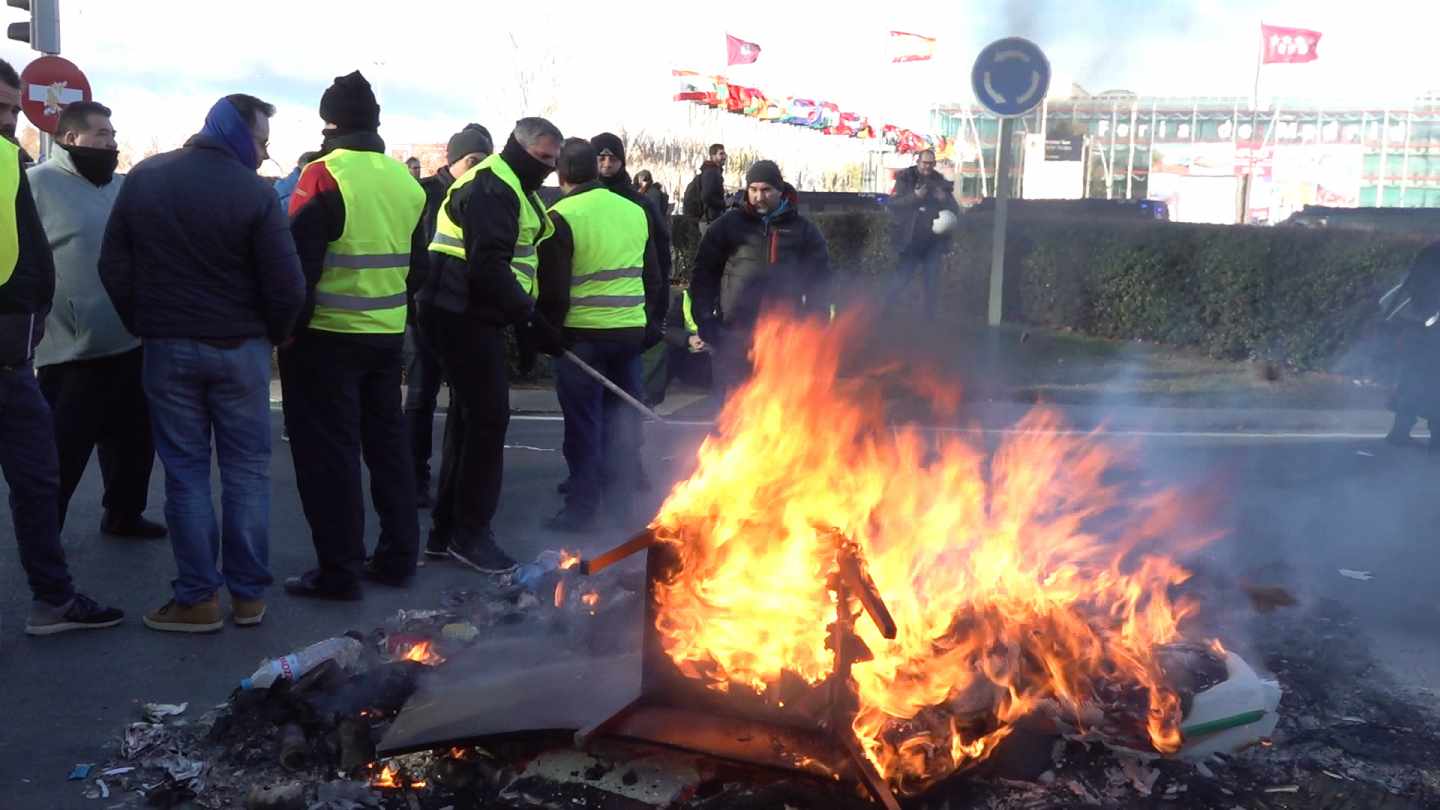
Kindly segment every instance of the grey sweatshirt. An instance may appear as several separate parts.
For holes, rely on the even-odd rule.
[[[28,177],[46,236],[55,258],[56,286],[53,306],[46,320],[45,335],[35,352],[36,367],[116,355],[138,348],[140,341],[125,329],[98,275],[98,260],[110,212],[124,180],[120,174],[104,187],[97,187],[78,174],[69,154],[57,145],[50,160],[28,169]]]

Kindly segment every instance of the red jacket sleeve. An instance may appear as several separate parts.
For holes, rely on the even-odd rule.
[[[316,161],[305,167],[290,198],[288,215],[293,218],[308,203],[317,198],[325,191],[340,191],[337,184],[325,163]]]

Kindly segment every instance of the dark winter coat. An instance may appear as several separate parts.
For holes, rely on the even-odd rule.
[[[21,365],[30,359],[43,334],[45,318],[51,307],[56,283],[56,274],[51,250],[34,202],[25,169],[25,156],[22,150],[20,157],[19,185],[13,211],[17,225],[18,251],[16,264],[10,277],[0,285],[0,367]]]
[[[199,134],[180,149],[146,159],[129,171],[110,217],[99,261],[100,277],[127,331],[141,338],[227,339],[265,337],[278,344],[289,336],[304,303],[305,285],[288,222],[272,187],[219,143]]]
[[[932,229],[934,220],[942,210],[949,210],[958,215],[959,209],[954,196],[954,184],[935,171],[927,178],[921,178],[918,167],[912,166],[897,173],[894,188],[887,206],[891,216],[891,242],[903,254],[923,252],[944,241],[948,237],[935,235]],[[916,188],[921,188],[926,192],[924,197],[916,197]]]
[[[424,218],[426,241],[433,239],[436,230],[439,210],[444,201],[445,196],[455,179],[447,166],[440,168],[434,175],[424,178],[420,181],[426,195],[426,202]]]
[[[648,188],[641,192],[659,215],[667,231],[670,229],[671,204],[669,196],[659,184],[652,183]]]
[[[704,211],[702,218],[704,222],[711,222],[717,219],[725,213],[727,206],[724,185],[724,177],[722,168],[712,161],[706,161],[700,165],[701,200]]]
[[[831,272],[826,241],[814,224],[799,215],[787,201],[780,210],[765,217],[748,205],[728,211],[707,229],[697,249],[691,291],[693,313],[703,338],[712,342],[716,325],[722,324],[729,329],[749,330],[765,306],[775,304],[788,305],[802,311],[819,312],[829,310],[828,288]]]
[[[673,273],[673,263],[672,240],[667,216],[659,209],[654,206],[647,197],[636,189],[627,171],[623,169],[609,179],[601,178],[600,182],[613,192],[635,203],[645,210],[652,244],[658,258],[662,285],[668,289]]]

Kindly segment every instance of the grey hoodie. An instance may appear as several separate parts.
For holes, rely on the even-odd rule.
[[[125,329],[98,275],[98,260],[109,216],[124,179],[118,173],[107,186],[97,187],[77,173],[69,153],[57,146],[49,160],[28,169],[28,177],[46,236],[55,258],[56,286],[53,306],[46,320],[45,335],[35,352],[36,367],[116,355],[139,347],[140,341]]]

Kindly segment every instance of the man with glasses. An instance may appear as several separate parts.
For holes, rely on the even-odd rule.
[[[224,626],[217,592],[223,587],[230,592],[234,624],[258,625],[265,615],[264,592],[272,581],[268,560],[271,434],[269,400],[271,345],[287,341],[304,301],[304,282],[287,221],[272,187],[255,173],[266,156],[273,106],[250,95],[225,96],[210,109],[203,128],[183,148],[147,159],[131,170],[113,206],[99,260],[100,278],[126,330],[142,340],[143,379],[156,449],[167,474],[165,513],[178,570],[171,599],[143,619],[150,629],[174,632],[215,632]],[[222,485],[222,515],[216,516],[211,494],[212,436]]]
[[[935,233],[934,222],[943,210],[958,215],[958,205],[955,200],[953,183],[936,171],[936,156],[933,150],[926,150],[916,154],[916,165],[898,172],[888,206],[892,219],[892,244],[899,248],[896,276],[892,282],[886,299],[887,307],[893,304],[916,277],[920,276],[923,286],[926,316],[934,320],[939,291],[938,286],[939,266],[948,245],[947,238]]]

